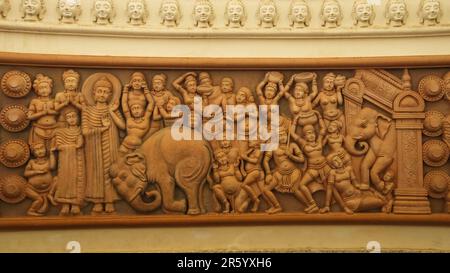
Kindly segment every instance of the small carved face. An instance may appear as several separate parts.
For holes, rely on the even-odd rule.
[[[424,19],[429,20],[434,20],[438,19],[440,12],[440,3],[435,1],[428,1],[424,3],[422,10],[422,12]]]
[[[335,122],[331,122],[328,127],[328,129],[327,129],[329,133],[334,133],[338,131],[338,128]]]
[[[208,23],[212,14],[212,11],[210,6],[206,4],[199,4],[195,7],[194,14],[195,20],[202,23]]]
[[[241,90],[237,92],[236,97],[236,101],[238,104],[242,104],[247,102],[247,96],[245,92]]]
[[[273,99],[275,97],[277,90],[272,86],[266,86],[264,92],[265,97],[268,99]]]
[[[309,142],[314,142],[316,139],[316,135],[314,129],[314,127],[310,126],[312,127],[307,126],[309,127],[304,127],[304,135],[305,139]]]
[[[145,81],[142,77],[136,76],[132,78],[130,83],[132,88],[135,90],[140,90],[142,87],[143,83],[145,83]]]
[[[227,13],[228,19],[229,19],[231,23],[235,23],[236,24],[241,23],[242,20],[244,15],[244,7],[241,5],[237,3],[230,3],[232,4],[228,5]]]
[[[112,92],[110,88],[109,87],[105,87],[99,86],[94,91],[94,100],[97,102],[103,103],[107,103],[109,100],[112,94]]]
[[[357,20],[363,22],[368,22],[371,18],[373,14],[373,10],[371,5],[367,3],[360,3],[356,5],[355,11]]]
[[[186,83],[186,88],[189,93],[195,93],[197,90],[197,85],[196,81],[192,80],[191,80],[187,82]]]
[[[282,144],[286,144],[288,141],[288,137],[285,131],[281,131],[279,135],[279,142]]]
[[[42,8],[42,4],[40,0],[23,0],[23,10],[25,14],[25,15],[32,16],[37,16],[41,11],[43,7]]]
[[[227,80],[222,80],[221,84],[221,88],[222,92],[227,93],[232,92],[233,90],[233,83],[231,81]]]
[[[300,99],[305,97],[308,92],[308,90],[302,85],[296,85],[294,90],[293,94],[296,99]]]
[[[77,89],[79,82],[77,78],[73,77],[67,77],[64,81],[64,87],[66,90],[73,91]]]
[[[74,126],[78,125],[79,117],[78,119],[78,114],[74,111],[67,113],[65,117],[66,119],[67,124],[70,126]]]
[[[142,105],[138,104],[135,104],[130,107],[131,114],[134,118],[138,118],[143,117],[144,113],[144,109]]]
[[[340,8],[338,4],[334,3],[329,3],[324,6],[323,11],[324,20],[327,22],[332,23],[337,23],[341,14]]]
[[[305,23],[309,14],[308,13],[308,9],[307,5],[303,4],[297,4],[292,7],[292,11],[291,12],[293,21],[297,23]]]
[[[36,144],[32,146],[32,151],[33,155],[37,158],[42,158],[46,156],[46,148],[44,144]]]
[[[389,8],[389,16],[392,20],[397,21],[401,21],[405,18],[407,9],[406,5],[403,3],[392,3]]]
[[[163,20],[168,21],[174,21],[177,19],[179,11],[178,6],[174,3],[164,3],[161,9]]]
[[[172,111],[174,107],[178,104],[176,100],[172,99],[169,99],[166,106],[166,110],[170,112],[171,111]]]
[[[323,82],[323,86],[324,90],[328,91],[332,91],[334,89],[335,85],[335,79],[327,77],[328,78],[324,78]]]
[[[275,21],[276,13],[276,8],[274,5],[269,4],[269,5],[262,5],[259,11],[259,15],[262,21],[266,23],[272,23]]]
[[[143,20],[144,18],[145,10],[145,6],[143,1],[130,1],[127,6],[127,12],[130,19],[137,20]]]
[[[337,155],[333,157],[331,162],[334,168],[338,169],[343,167],[343,162],[341,158]]]
[[[52,90],[50,84],[46,82],[42,82],[38,84],[37,93],[39,96],[44,97],[49,97],[52,92]]]
[[[163,91],[164,89],[164,82],[160,79],[153,79],[152,82],[153,89],[158,92],[159,91]]]
[[[94,8],[96,17],[103,20],[109,19],[112,13],[112,8],[113,8],[110,2],[105,0],[98,0],[94,2],[96,3],[95,4]]]
[[[60,0],[58,8],[60,13],[63,18],[73,18],[77,16],[77,9],[79,8],[79,4],[77,0]]]

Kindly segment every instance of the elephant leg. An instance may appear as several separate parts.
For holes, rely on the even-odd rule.
[[[362,161],[361,166],[361,174],[360,189],[363,190],[368,190],[370,186],[370,171],[376,160],[376,156],[371,148],[368,152]]]
[[[194,183],[181,188],[184,190],[184,191],[186,195],[188,203],[188,209],[187,214],[192,215],[197,215],[201,213],[201,211],[199,207],[198,197],[200,184],[196,183]]]
[[[185,212],[186,210],[186,200],[182,199],[183,200],[174,200],[175,183],[173,178],[169,176],[167,176],[160,179],[158,184],[160,186],[163,198],[163,207],[168,210],[170,211],[181,212]]]
[[[377,159],[372,168],[370,172],[370,177],[372,182],[375,186],[376,189],[381,192],[385,189],[385,185],[384,181],[380,178],[380,174],[384,171],[392,164],[393,160],[393,158],[382,156]]]

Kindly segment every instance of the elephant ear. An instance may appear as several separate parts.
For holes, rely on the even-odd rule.
[[[377,136],[382,139],[384,139],[386,135],[390,128],[391,124],[391,120],[381,115],[378,115],[377,118]]]

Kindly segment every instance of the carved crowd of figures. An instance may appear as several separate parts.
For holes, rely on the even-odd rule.
[[[109,73],[94,73],[82,82],[79,74],[73,70],[66,70],[61,77],[65,89],[53,95],[53,79],[43,74],[37,74],[31,86],[37,96],[31,100],[24,121],[31,121],[28,142],[32,156],[26,165],[24,176],[27,180],[24,193],[32,202],[27,214],[35,216],[45,215],[51,206],[59,206],[61,215],[79,215],[86,204],[92,203],[91,214],[115,214],[115,203],[122,199],[139,212],[151,212],[161,207],[166,212],[195,214],[206,213],[203,185],[208,185],[216,212],[224,213],[266,212],[272,214],[282,212],[283,208],[277,197],[283,194],[295,196],[306,213],[329,213],[335,201],[345,213],[376,210],[390,213],[392,206],[396,172],[393,166],[395,143],[392,127],[374,110],[364,107],[352,124],[345,124],[343,94],[347,80],[345,76],[328,73],[320,79],[316,73],[302,72],[285,79],[285,74],[278,72],[268,72],[254,90],[245,86],[237,87],[232,77],[224,77],[218,86],[208,72],[189,72],[181,75],[170,84],[165,74],[155,74],[148,85],[145,73],[137,72],[132,74],[128,83],[122,84],[118,78]],[[174,107],[181,104],[188,106],[191,112],[191,122],[206,122],[205,118],[195,121],[195,98],[204,106],[216,105],[226,111],[228,105],[278,105],[285,99],[290,113],[280,116],[279,145],[275,150],[261,151],[262,140],[218,140],[206,141],[174,140],[171,134],[172,124],[182,115],[171,115]],[[27,86],[19,71],[7,72],[2,89],[13,93]],[[13,162],[23,149],[15,144],[4,149]],[[356,170],[352,164],[352,156],[363,156],[361,167]],[[315,194],[319,191],[325,191],[325,202],[318,202]],[[14,191],[9,192],[5,186],[0,192],[4,196],[14,197]],[[367,141],[363,150],[357,150],[359,140]],[[178,187],[186,196],[180,199],[175,192]],[[245,135],[251,134],[247,126]],[[169,90],[171,84],[175,92]]]
[[[208,28],[213,26],[217,12],[212,2],[208,0],[194,0],[192,8],[193,27],[202,28]],[[224,15],[226,27],[239,28],[245,26],[247,17],[251,12],[247,10],[245,0],[229,0],[226,4]],[[387,0],[385,4],[384,16],[388,25],[395,27],[399,27],[405,24],[408,18],[410,7],[405,0]],[[313,17],[307,0],[292,0],[289,6],[288,18],[290,26],[294,28],[304,28],[309,26]],[[439,24],[443,13],[443,2],[438,0],[421,0],[417,11],[418,21],[422,24],[430,26]],[[328,28],[335,28],[340,26],[345,13],[338,0],[323,0],[319,18],[322,26]],[[94,0],[91,11],[93,23],[100,25],[113,24],[118,8],[114,0]],[[351,15],[355,26],[368,27],[373,24],[376,14],[376,8],[370,0],[355,0],[351,11]],[[275,28],[278,24],[278,20],[281,15],[275,0],[260,0],[256,13],[258,25],[264,28]],[[159,4],[159,19],[161,24],[168,27],[177,27],[182,17],[182,12],[178,0],[161,0]],[[126,6],[127,23],[134,26],[145,25],[149,19],[149,8],[146,0],[128,0]],[[58,0],[56,8],[61,23],[72,24],[78,21],[82,11],[80,0]],[[23,21],[39,21],[43,19],[48,8],[45,0],[20,0],[20,8]],[[11,7],[10,0],[0,0],[0,17],[6,17]]]

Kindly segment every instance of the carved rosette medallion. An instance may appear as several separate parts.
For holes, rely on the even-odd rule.
[[[447,195],[450,183],[450,177],[446,172],[438,170],[439,171],[432,171],[426,174],[424,180],[424,186],[427,190],[430,197],[437,199],[445,198]]]
[[[12,168],[16,168],[22,166],[27,162],[30,157],[30,150],[28,144],[22,140],[14,139],[16,140],[9,140],[5,142],[0,145],[0,162],[7,167]]]
[[[436,137],[441,135],[443,131],[443,123],[445,118],[444,114],[438,111],[429,111],[425,113],[424,127],[423,132],[426,136],[432,137]]]
[[[10,132],[19,132],[24,130],[28,126],[30,122],[27,117],[27,111],[28,111],[26,107],[22,105],[10,105],[3,108],[0,113],[0,123],[2,127],[6,130]]]
[[[8,175],[0,178],[0,199],[5,202],[11,204],[16,204],[22,202],[26,197],[25,189],[26,187],[26,181],[22,176],[14,175]]]
[[[440,77],[433,75],[428,75],[421,79],[421,80],[419,84],[419,90],[418,90],[421,96],[427,101],[432,102],[440,100],[444,95],[444,82]]]
[[[425,142],[423,146],[423,157],[424,161],[428,166],[437,167],[443,166],[448,160],[450,152],[448,147],[443,141],[437,140],[430,140],[426,142]]]
[[[26,96],[31,90],[32,84],[31,79],[29,75],[21,71],[14,70],[8,72],[3,75],[1,82],[1,87],[2,91],[6,96],[14,98],[21,98]]]

